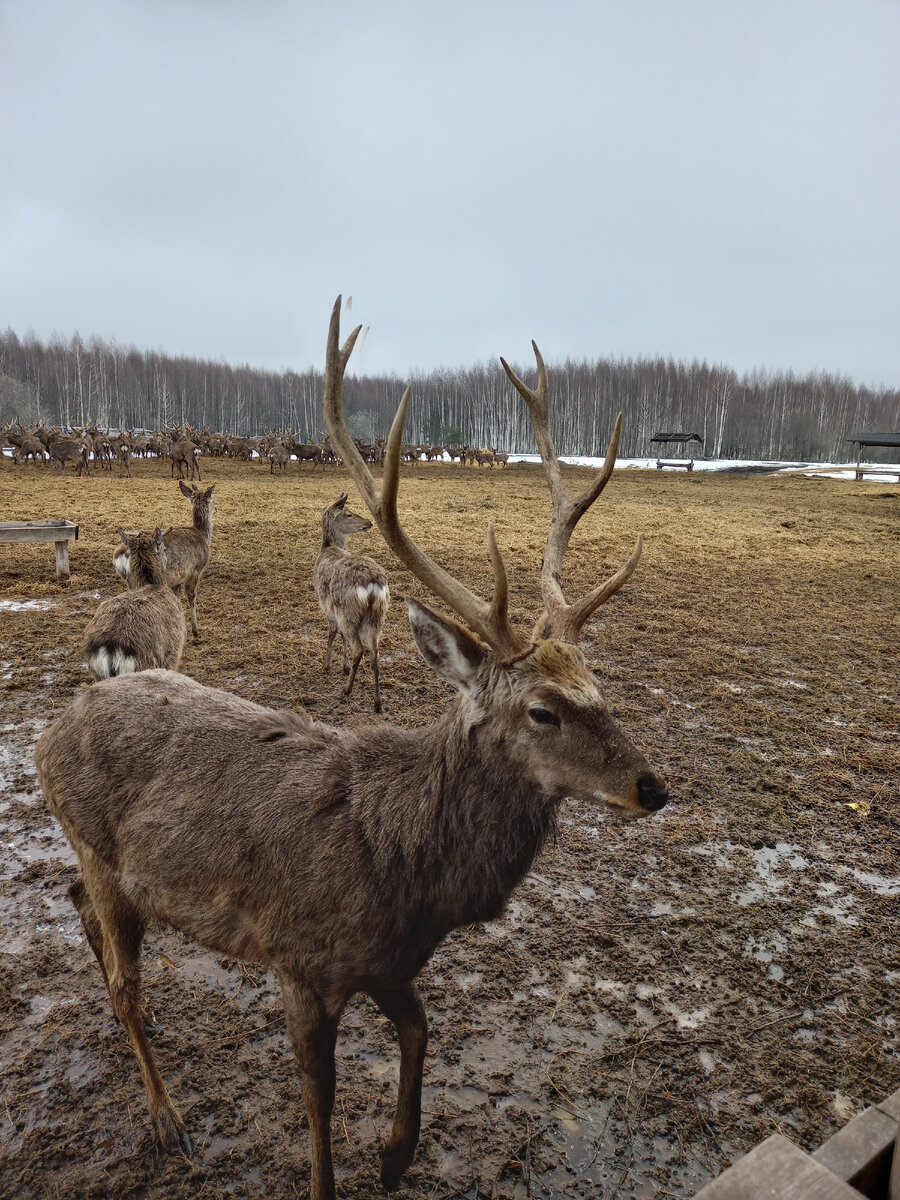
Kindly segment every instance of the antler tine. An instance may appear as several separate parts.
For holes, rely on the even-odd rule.
[[[494,592],[491,604],[476,596],[425,554],[402,528],[397,511],[401,446],[412,389],[406,388],[391,427],[385,451],[382,487],[380,491],[347,430],[342,414],[341,385],[347,361],[361,327],[354,330],[342,349],[338,349],[341,299],[339,295],[333,309],[328,337],[323,408],[327,429],[386,542],[400,560],[420,581],[440,598],[503,658],[517,657],[529,643],[514,631],[508,619],[506,571],[491,527],[488,539],[494,577]]]
[[[622,414],[618,414],[604,463],[590,485],[574,499],[570,499],[566,490],[550,429],[549,414],[549,392],[545,364],[536,343],[532,341],[538,372],[538,390],[528,389],[502,357],[501,362],[508,377],[527,403],[531,416],[533,429],[551,495],[552,517],[542,563],[541,588],[545,607],[532,632],[532,638],[554,637],[573,643],[577,642],[580,630],[590,614],[621,587],[632,573],[640,557],[642,546],[640,538],[629,560],[621,570],[574,605],[566,603],[561,584],[563,561],[574,528],[602,491],[612,474],[615,464],[621,432]]]

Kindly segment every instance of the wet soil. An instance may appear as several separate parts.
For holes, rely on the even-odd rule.
[[[559,839],[541,857],[499,921],[455,933],[420,977],[431,1025],[421,1145],[398,1194],[411,1197],[686,1197],[760,1139],[776,1131],[811,1149],[862,1108],[900,1086],[900,835],[897,645],[900,489],[870,482],[620,471],[572,539],[565,587],[575,596],[621,565],[641,532],[646,553],[635,577],[593,621],[584,648],[616,714],[668,779],[673,801],[657,817],[626,826],[585,805],[564,805]],[[0,499],[3,519],[69,518],[81,526],[68,587],[57,586],[51,546],[0,546],[0,1195],[26,1198],[283,1196],[308,1195],[307,1127],[274,979],[251,965],[221,959],[167,929],[150,930],[144,948],[145,991],[161,1070],[196,1145],[193,1159],[157,1154],[136,1061],[111,1013],[99,971],[66,896],[74,858],[39,796],[31,754],[35,737],[87,679],[79,654],[80,634],[99,600],[120,587],[110,565],[117,529],[186,522],[189,508],[159,463],[136,462],[132,481],[99,473],[86,480],[0,461]],[[350,702],[340,700],[340,673],[323,678],[324,625],[311,588],[321,508],[350,485],[341,469],[272,477],[261,466],[203,460],[204,479],[219,482],[213,555],[198,596],[202,642],[189,645],[182,669],[199,680],[278,707],[304,705],[318,718],[354,725],[368,720],[370,680],[364,668]],[[493,521],[510,570],[511,609],[526,630],[534,618],[549,502],[539,467],[523,464],[492,472],[437,465],[404,470],[400,515],[423,547],[471,587],[487,591],[486,525]],[[399,1060],[392,1028],[362,999],[343,1018],[338,1045],[338,1098],[333,1128],[339,1192],[363,1199],[380,1196],[377,1150],[389,1131]],[[394,598],[383,648],[386,716],[405,726],[426,723],[448,703],[449,691],[417,658],[400,597],[425,594],[372,531],[352,543],[386,565]],[[578,487],[590,473],[573,467],[565,477]]]

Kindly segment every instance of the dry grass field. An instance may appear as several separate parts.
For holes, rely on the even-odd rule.
[[[629,826],[582,806],[563,805],[559,839],[538,861],[501,920],[452,935],[422,974],[422,991],[431,1022],[422,1140],[399,1194],[411,1197],[686,1197],[740,1153],[774,1130],[810,1149],[861,1108],[900,1086],[900,831],[897,648],[900,565],[900,487],[786,477],[619,471],[572,539],[565,584],[576,595],[621,565],[642,532],[646,554],[631,581],[592,621],[584,648],[615,713],[670,783],[671,804],[656,816]],[[136,461],[133,480],[99,472],[86,479],[0,460],[0,519],[70,518],[81,526],[68,587],[57,586],[51,545],[0,547],[0,1196],[24,1198],[301,1196],[309,1192],[306,1124],[273,977],[206,952],[167,929],[151,930],[144,946],[145,998],[159,1026],[154,1042],[162,1071],[196,1146],[193,1160],[156,1154],[137,1063],[111,1013],[102,979],[65,894],[74,860],[38,793],[31,752],[36,735],[86,680],[79,637],[98,601],[121,587],[110,566],[117,529],[188,523],[189,507],[161,464]],[[202,642],[188,646],[182,670],[199,680],[277,707],[304,705],[317,719],[356,724],[372,719],[366,666],[349,703],[340,699],[341,672],[322,677],[325,628],[311,586],[323,506],[345,489],[364,512],[342,469],[271,476],[258,464],[203,460],[204,482],[218,482],[213,553],[197,599]],[[510,571],[511,609],[526,631],[539,610],[537,581],[550,504],[539,466],[489,471],[423,464],[402,472],[400,516],[423,548],[476,591],[489,587],[486,528],[493,521]],[[379,1196],[377,1146],[389,1131],[399,1060],[394,1038],[373,1006],[360,1000],[347,1011],[339,1036],[335,1151],[339,1193],[362,1200]],[[411,726],[428,722],[451,701],[450,691],[417,657],[401,596],[423,594],[371,530],[350,543],[386,565],[394,600],[383,645],[385,719]]]

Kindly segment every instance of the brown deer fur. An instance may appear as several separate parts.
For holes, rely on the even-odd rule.
[[[490,538],[496,592],[491,607],[437,568],[396,523],[395,503],[405,398],[390,438],[381,494],[359,459],[340,414],[340,381],[359,329],[338,349],[339,297],[333,310],[326,367],[325,410],[329,430],[380,528],[407,566],[434,590],[468,610],[486,642],[416,601],[407,600],[413,637],[424,660],[460,693],[442,717],[430,727],[406,731],[381,722],[357,729],[336,730],[300,714],[275,712],[163,670],[107,680],[83,692],[37,742],[36,758],[43,794],[78,856],[82,877],[69,889],[106,980],[113,1006],[141,1063],[151,1117],[164,1147],[189,1149],[188,1134],[163,1085],[142,1020],[140,981],[141,943],[148,920],[159,917],[220,954],[271,966],[281,981],[287,1030],[297,1059],[310,1126],[312,1200],[334,1198],[330,1124],[335,1096],[334,1045],[341,1013],[353,993],[367,992],[399,1031],[401,1080],[392,1131],[382,1152],[382,1182],[393,1189],[412,1159],[419,1133],[427,1020],[413,980],[450,930],[498,915],[555,826],[559,804],[566,796],[591,805],[604,803],[625,817],[642,817],[666,804],[666,786],[612,718],[578,646],[555,635],[518,638],[506,620],[505,574],[495,540]]]
[[[196,614],[196,595],[200,579],[208,563],[213,529],[216,483],[204,491],[193,484],[189,486],[179,480],[179,489],[192,504],[193,527],[180,526],[168,528],[165,532],[166,556],[166,579],[169,586],[178,593],[183,589],[187,598],[191,619],[192,633],[195,640],[199,640],[199,629]],[[129,555],[127,547],[123,545],[114,551],[113,564],[118,574],[127,582],[129,574]]]
[[[350,696],[363,653],[367,650],[372,665],[374,688],[374,712],[381,712],[378,648],[390,600],[387,576],[382,567],[370,557],[349,554],[344,548],[349,534],[370,529],[373,522],[346,509],[347,494],[343,494],[322,513],[322,546],[314,567],[315,593],[328,622],[329,631],[324,666],[325,674],[329,671],[334,640],[339,632],[343,641],[345,673],[349,669],[349,678],[342,695]]]
[[[185,642],[185,623],[180,603],[165,582],[166,559],[163,532],[159,528],[151,535],[119,532],[130,556],[129,591],[100,604],[85,631],[82,647],[90,670],[96,680],[157,667],[178,669]]]

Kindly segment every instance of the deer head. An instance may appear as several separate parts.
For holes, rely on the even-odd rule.
[[[640,538],[626,565],[576,603],[566,603],[561,584],[563,560],[574,526],[600,494],[613,471],[621,427],[620,413],[604,464],[592,484],[573,500],[567,494],[550,432],[546,368],[535,344],[539,388],[528,390],[502,359],[507,374],[528,405],[552,500],[552,518],[541,573],[543,609],[528,639],[514,629],[509,617],[507,574],[492,525],[488,529],[488,550],[495,580],[490,602],[475,595],[431,559],[412,540],[398,521],[397,504],[401,447],[411,392],[405,391],[389,434],[380,490],[356,448],[343,419],[341,397],[343,374],[362,326],[355,328],[341,348],[339,341],[340,296],[333,309],[328,338],[323,405],[327,430],[384,538],[401,562],[464,622],[468,629],[415,600],[407,599],[414,640],[425,660],[463,695],[462,719],[483,736],[494,738],[519,771],[551,801],[571,796],[602,801],[624,815],[641,816],[663,807],[669,794],[665,784],[612,718],[577,642],[586,619],[621,587],[633,572],[642,551]]]
[[[371,521],[345,508],[348,497],[347,493],[342,493],[335,502],[324,510],[322,516],[323,546],[336,546],[343,550],[348,534],[365,531],[372,527]]]

